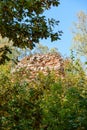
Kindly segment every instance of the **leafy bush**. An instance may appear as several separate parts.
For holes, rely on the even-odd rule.
[[[87,116],[86,118],[87,112],[87,96],[83,96],[85,95],[75,87],[72,87],[67,90],[65,90],[61,83],[57,82],[59,83],[54,84],[51,86],[51,90],[47,93],[44,96],[42,105],[44,109],[43,108],[44,113],[43,122],[44,126],[47,127],[48,130],[54,130],[52,129],[59,130],[76,130],[80,129],[80,130],[84,129],[85,130],[87,129]]]

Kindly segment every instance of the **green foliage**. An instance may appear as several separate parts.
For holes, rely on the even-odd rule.
[[[42,95],[41,91],[36,88],[33,88],[33,86],[30,88],[28,83],[24,82],[25,83],[20,84],[20,82],[16,80],[17,81],[13,81],[13,79],[11,79],[11,75],[12,76],[9,72],[5,67],[1,66],[2,67],[3,67],[2,71],[0,75],[0,129],[3,130],[26,130],[30,129],[31,130],[35,129],[37,130],[40,126],[41,115],[41,111],[42,111],[39,104],[40,104],[41,97]],[[1,71],[1,67],[0,69]]]
[[[10,0],[2,0],[0,3],[0,32],[3,38],[4,37],[8,37],[11,41],[12,39],[14,43],[13,45],[21,48],[25,48],[26,46],[31,49],[35,46],[35,43],[39,43],[39,39],[43,39],[43,38],[47,39],[48,37],[52,39],[50,40],[53,41],[60,39],[61,33],[62,33],[61,31],[55,32],[53,30],[54,26],[59,24],[59,22],[52,18],[51,19],[47,19],[45,15],[44,17],[44,13],[47,9],[48,11],[52,6],[56,6],[56,8],[59,4],[59,0],[39,0],[25,0],[27,1],[21,0],[16,0],[18,1]]]
[[[87,77],[81,67],[80,62],[76,61],[69,61],[68,64],[65,61],[65,74],[63,78],[59,77],[56,76],[54,72],[49,72],[47,76],[42,73],[42,72],[38,73],[38,74],[37,78],[31,81],[26,82],[26,76],[30,76],[27,74],[23,76],[25,77],[22,76],[23,70],[21,70],[18,72],[14,73],[10,73],[10,66],[9,64],[0,66],[0,130],[50,130],[54,130],[52,129],[59,130],[87,130]]]
[[[62,83],[60,80],[59,82],[52,85],[49,92],[47,92],[44,96],[42,105],[44,109],[43,108],[44,113],[43,122],[43,126],[49,130],[55,129],[56,130],[74,130],[72,129],[76,130],[80,129],[80,130],[84,129],[85,130],[87,129],[87,124],[86,126],[87,121],[87,117],[86,116],[87,112],[86,108],[87,110],[87,92],[84,95],[82,91],[77,88],[77,86],[72,86],[68,88],[64,88],[67,86],[62,85]],[[85,90],[87,91],[87,89]]]

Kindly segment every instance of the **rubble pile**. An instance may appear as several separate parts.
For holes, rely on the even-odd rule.
[[[34,79],[32,78],[36,78],[34,77],[37,76],[38,72],[42,72],[41,71],[46,75],[48,72],[48,68],[50,72],[51,71],[54,70],[57,75],[61,74],[59,73],[63,74],[64,72],[63,63],[63,59],[58,53],[54,53],[54,54],[49,53],[47,54],[36,54],[29,56],[27,56],[20,61],[16,67],[16,71],[17,71],[21,68],[26,68],[24,69],[32,75],[28,78]]]

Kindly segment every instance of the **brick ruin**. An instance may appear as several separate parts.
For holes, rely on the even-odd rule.
[[[21,68],[24,68],[25,71],[30,73],[30,77],[28,78],[33,79],[37,76],[38,72],[42,72],[46,75],[48,74],[48,70],[51,71],[55,71],[55,72],[57,76],[61,74],[63,77],[64,73],[64,69],[63,64],[64,63],[63,59],[60,54],[56,53],[50,53],[46,54],[36,54],[29,56],[27,56],[20,61],[16,67],[16,71],[17,71]]]

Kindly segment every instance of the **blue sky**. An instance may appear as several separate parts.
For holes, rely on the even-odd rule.
[[[72,43],[72,36],[71,29],[74,21],[75,22],[77,21],[77,17],[76,16],[78,12],[82,10],[83,11],[87,13],[87,0],[60,0],[60,5],[56,8],[57,7],[52,7],[51,10],[47,11],[46,14],[47,17],[51,17],[55,18],[55,19],[60,21],[58,29],[63,31],[63,36],[62,34],[61,40],[54,42],[50,43],[52,42],[48,39],[47,40],[43,40],[40,42],[44,45],[47,45],[49,48],[56,47],[58,48],[59,52],[61,52],[62,55],[65,56],[65,57],[70,55],[70,47]]]

